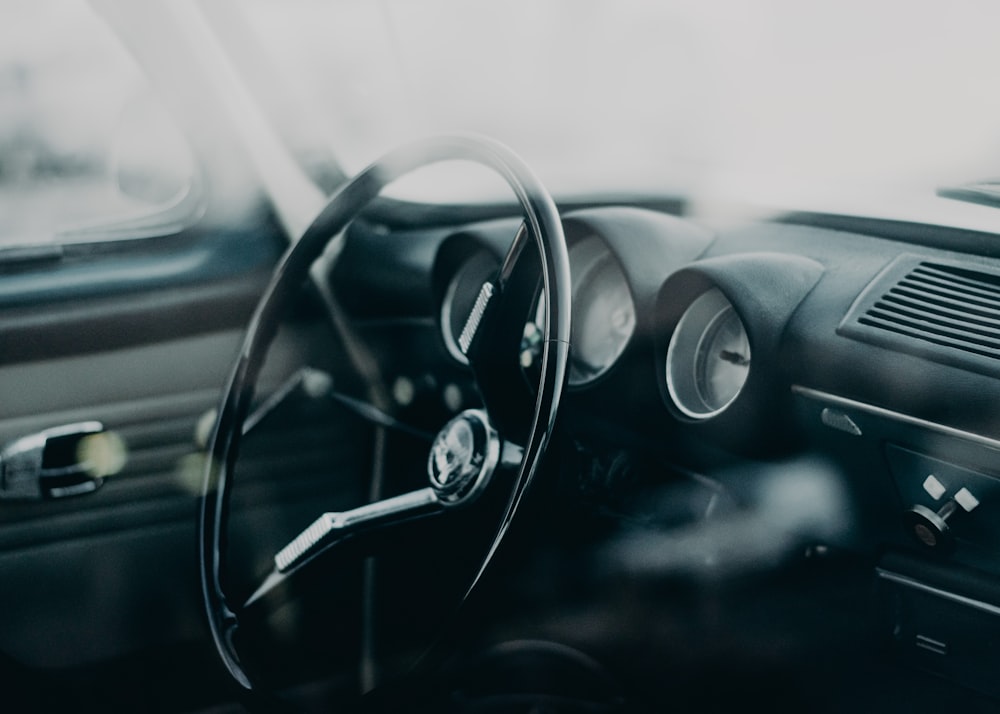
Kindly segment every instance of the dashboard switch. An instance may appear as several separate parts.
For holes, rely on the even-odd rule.
[[[932,473],[924,480],[923,485],[924,490],[936,501],[938,501],[946,494],[946,488]]]
[[[963,487],[955,495],[954,499],[966,512],[970,512],[976,508],[979,504],[978,499],[970,493],[967,489]]]
[[[923,546],[939,552],[950,552],[954,547],[954,537],[949,521],[958,514],[971,512],[979,505],[979,501],[967,488],[963,487],[952,498],[947,501],[936,511],[919,504],[913,506],[905,512],[904,518],[908,529]],[[925,489],[933,496],[932,489],[928,489],[926,480]]]

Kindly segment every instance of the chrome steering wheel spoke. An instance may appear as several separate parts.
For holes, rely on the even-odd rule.
[[[271,572],[243,605],[244,609],[257,602],[281,585],[287,578],[321,554],[333,548],[347,539],[365,533],[374,533],[407,521],[440,513],[446,507],[433,488],[429,487],[370,503],[348,511],[324,513],[284,547],[274,557],[274,567]]]
[[[504,446],[482,410],[469,409],[463,412],[447,423],[437,435],[428,454],[427,468],[430,485],[424,488],[377,501],[346,511],[324,513],[274,555],[274,568],[242,606],[246,609],[273,591],[291,575],[323,553],[351,538],[374,534],[408,521],[438,514],[448,509],[466,505],[476,500],[488,485],[498,465],[510,464],[516,467],[520,462],[522,451],[517,445]]]

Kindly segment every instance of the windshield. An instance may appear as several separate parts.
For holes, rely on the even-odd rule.
[[[456,0],[257,2],[248,7],[249,24],[321,121],[344,168],[353,173],[392,146],[410,138],[447,131],[476,131],[499,138],[524,156],[556,194],[589,194],[631,190],[696,195],[783,196],[906,192],[997,173],[1000,162],[1000,94],[996,90],[1000,45],[996,40],[1000,4],[971,0],[940,3],[856,0],[815,3],[775,0],[765,2],[516,0],[489,4]],[[422,182],[423,197],[455,198],[453,185]]]

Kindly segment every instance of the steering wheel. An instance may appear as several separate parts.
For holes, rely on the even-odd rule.
[[[215,647],[230,676],[247,692],[256,688],[233,643],[243,612],[259,597],[345,539],[381,531],[416,517],[429,517],[475,502],[497,472],[511,472],[510,494],[485,553],[463,596],[467,598],[493,557],[537,471],[554,426],[567,373],[570,326],[570,284],[568,256],[562,226],[554,202],[522,160],[502,144],[480,137],[461,135],[429,139],[395,149],[357,175],[335,195],[301,237],[283,254],[251,319],[217,413],[216,425],[210,439],[199,512],[200,570],[203,602]],[[371,503],[349,511],[323,514],[275,555],[274,570],[246,602],[234,602],[224,589],[228,508],[243,429],[254,398],[256,382],[269,345],[278,330],[280,316],[309,274],[309,268],[332,240],[391,182],[418,168],[453,159],[477,163],[498,172],[514,192],[525,218],[495,277],[484,283],[458,340],[484,398],[485,408],[464,411],[441,428],[428,455],[428,487]],[[497,360],[493,342],[504,325],[524,325],[523,292],[512,288],[512,278],[522,270],[533,237],[537,253],[545,315],[539,377],[529,423],[513,430],[506,427],[510,420],[493,416],[507,409],[501,399],[483,388]]]

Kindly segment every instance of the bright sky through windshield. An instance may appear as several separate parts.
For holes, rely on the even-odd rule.
[[[495,136],[521,154],[556,195],[643,192],[822,209],[844,197],[870,197],[874,206],[887,207],[895,196],[930,195],[934,186],[1000,175],[1000,96],[995,75],[1000,65],[1000,3],[990,0],[939,2],[840,0],[836,2],[683,0],[512,0],[491,4],[461,0],[257,0],[223,3],[205,3],[219,14],[245,13],[256,42],[254,61],[270,62],[301,103],[298,116],[315,117],[324,141],[351,174],[405,140],[442,132],[469,131]],[[0,36],[0,243],[50,239],[61,227],[150,209],[119,191],[123,157],[170,175],[186,170],[165,165],[178,153],[158,138],[145,151],[127,136],[154,136],[143,108],[152,101],[141,72],[110,29],[79,0],[17,0],[3,6]],[[499,180],[479,184],[464,173],[415,176],[394,192],[407,197],[449,201],[508,195]]]
[[[335,3],[301,1],[253,4],[251,18],[262,39],[322,114],[337,152],[353,171],[401,140],[440,131],[473,130],[496,136],[523,154],[546,182],[562,192],[633,188],[755,191],[834,186],[928,185],[1000,172],[1000,99],[994,75],[1000,64],[1000,4],[978,0],[932,3],[897,0],[804,3],[788,0],[749,3],[688,0],[676,2],[546,0],[483,4],[454,0],[392,1],[343,0]]]

